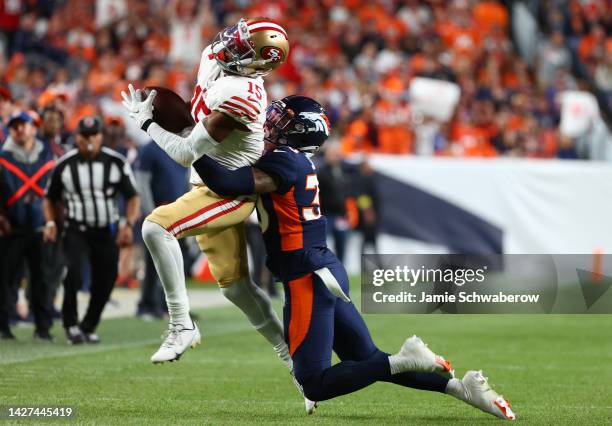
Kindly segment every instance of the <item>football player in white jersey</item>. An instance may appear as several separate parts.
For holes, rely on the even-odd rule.
[[[197,125],[179,135],[166,131],[152,120],[153,101],[157,92],[153,91],[143,100],[141,91],[129,86],[130,93],[122,93],[125,105],[143,130],[174,160],[188,167],[205,153],[230,169],[252,165],[263,153],[263,126],[266,115],[267,99],[262,77],[271,72],[285,61],[289,52],[287,33],[282,27],[266,18],[248,20],[242,19],[235,25],[222,30],[203,52],[194,96],[191,102],[191,113]],[[291,368],[292,364],[284,338],[282,326],[271,305],[269,298],[249,278],[243,222],[253,211],[255,198],[222,198],[206,187],[196,173],[192,171],[192,189],[172,203],[156,208],[145,220],[143,226],[143,238],[153,258],[165,292],[170,318],[169,328],[162,346],[150,357],[153,363],[177,360],[189,346],[194,347],[201,341],[200,331],[190,317],[186,290],[182,256],[177,239],[188,236],[196,236],[199,246],[206,253],[212,273],[225,296],[244,312],[254,327],[271,343],[279,357]]]

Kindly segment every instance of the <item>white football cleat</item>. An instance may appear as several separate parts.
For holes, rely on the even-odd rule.
[[[201,334],[196,324],[192,320],[192,328],[187,328],[180,324],[170,324],[168,329],[162,337],[164,340],[161,346],[151,357],[151,362],[155,364],[169,361],[172,362],[176,360],[179,360],[183,353],[190,347],[194,348],[201,343]]]
[[[504,397],[500,395],[491,388],[486,377],[483,376],[482,371],[468,371],[461,380],[464,390],[464,398],[460,398],[465,402],[485,412],[493,415],[502,419],[515,420],[516,416],[511,407],[510,403]]]
[[[318,406],[318,402],[312,401],[305,397],[304,398],[306,413],[309,415],[314,414],[315,411]]]
[[[396,374],[406,372],[425,372],[436,373],[446,378],[450,379],[454,377],[454,372],[450,363],[440,356],[431,351],[423,341],[418,337],[414,335],[405,341],[398,353],[389,357],[391,374]]]
[[[297,380],[294,374],[293,367],[291,367],[290,372],[290,374],[294,383],[296,387],[300,393],[304,398],[305,407],[306,411],[307,414],[310,415],[314,413],[318,405],[318,403],[310,400],[304,395],[303,388],[299,382]]]

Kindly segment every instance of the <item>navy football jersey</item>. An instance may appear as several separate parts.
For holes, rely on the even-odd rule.
[[[264,154],[254,166],[272,176],[278,184],[277,191],[260,195],[257,204],[257,210],[268,256],[268,265],[273,273],[281,277],[300,273],[312,268],[313,259],[309,260],[304,257],[314,249],[326,247],[326,226],[325,217],[321,215],[319,200],[319,187],[315,166],[304,153],[289,147],[279,147]]]

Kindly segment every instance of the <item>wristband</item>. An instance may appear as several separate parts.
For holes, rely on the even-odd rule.
[[[149,118],[142,124],[141,129],[146,132],[148,132],[147,131],[149,127],[154,121],[150,118]]]
[[[45,228],[57,227],[56,226],[56,225],[55,221],[51,220],[45,223]]]

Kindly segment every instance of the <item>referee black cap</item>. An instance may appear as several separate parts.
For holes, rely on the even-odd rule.
[[[77,127],[77,133],[85,137],[95,135],[102,132],[102,123],[100,119],[96,117],[92,116],[85,116],[79,120]]]

